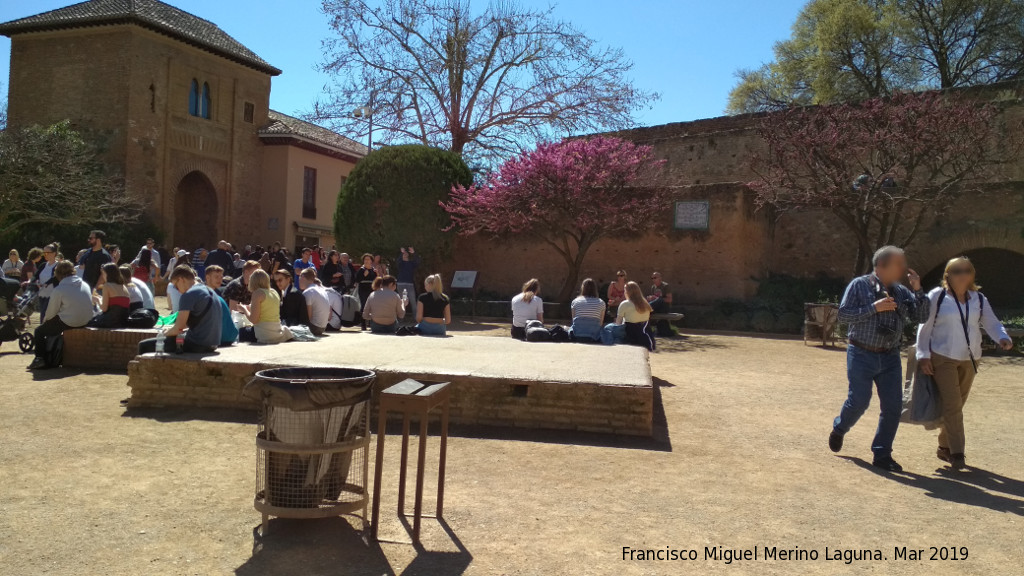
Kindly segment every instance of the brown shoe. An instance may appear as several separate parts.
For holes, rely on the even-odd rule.
[[[962,470],[967,468],[964,454],[960,453],[956,454],[952,454],[950,461],[950,467],[954,470]]]
[[[951,461],[951,454],[949,448],[939,446],[936,453],[937,458],[947,463]]]

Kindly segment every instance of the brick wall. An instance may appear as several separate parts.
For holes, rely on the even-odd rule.
[[[479,378],[469,375],[421,374],[378,370],[375,393],[406,378],[452,381],[450,420],[454,423],[530,428],[561,429],[648,436],[652,433],[653,403],[653,388],[649,386],[605,386],[551,382],[529,382]],[[241,391],[257,371],[279,366],[205,361],[200,357],[186,356],[141,356],[130,362],[128,370],[131,393],[128,408],[181,407],[256,409],[257,404],[241,396]]]
[[[115,330],[87,328],[64,331],[64,353],[63,366],[67,368],[88,369],[115,372],[124,372],[137,354],[138,343],[144,339],[156,337],[158,331],[154,329],[145,330],[139,329],[119,329]]]
[[[668,209],[651,232],[629,239],[608,239],[597,242],[588,255],[581,278],[589,276],[602,283],[611,281],[616,270],[622,268],[645,287],[652,271],[659,270],[674,287],[675,301],[680,304],[709,304],[725,298],[751,299],[755,294],[758,279],[775,272],[810,278],[820,273],[843,278],[852,276],[857,247],[848,229],[827,211],[810,210],[774,218],[764,211],[757,211],[745,184],[757,178],[748,165],[750,157],[762,149],[763,143],[756,130],[760,115],[742,115],[628,130],[615,135],[654,147],[653,156],[666,160],[659,182],[679,189],[681,198],[711,201],[709,232],[680,232],[672,230],[672,215]],[[923,275],[957,254],[980,248],[999,248],[1024,254],[1024,158],[1005,167],[992,179],[1008,181],[985,196],[965,198],[945,214],[923,223],[919,236],[907,251],[912,266]],[[540,278],[545,297],[554,297],[564,281],[566,265],[559,254],[543,243],[516,239],[497,241],[473,237],[456,239],[454,258],[439,270],[449,276],[454,270],[478,270],[480,288],[506,295],[513,294],[530,277]],[[985,97],[1001,103],[1006,126],[1024,126],[1024,83],[977,91]],[[981,271],[980,278],[996,276],[1000,270]]]

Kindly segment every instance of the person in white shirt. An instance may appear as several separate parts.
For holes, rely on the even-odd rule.
[[[75,275],[74,265],[68,261],[62,261],[57,264],[54,270],[54,277],[59,284],[52,292],[44,321],[34,332],[36,357],[28,368],[33,370],[47,368],[45,359],[49,339],[60,335],[67,329],[84,327],[93,317],[94,313],[91,288]]]
[[[307,306],[310,331],[316,336],[322,336],[329,322],[331,312],[330,297],[318,278],[314,268],[305,268],[299,275],[299,285]]]
[[[40,322],[45,318],[49,299],[54,289],[53,274],[54,269],[57,263],[56,257],[59,250],[59,245],[55,243],[47,244],[43,249],[43,260],[38,266],[35,279],[39,286],[39,300],[38,307],[40,314]]]
[[[521,293],[512,298],[511,305],[513,316],[512,337],[522,340],[526,340],[526,325],[529,321],[536,320],[543,323],[543,302],[539,296],[540,286],[538,279],[531,279],[524,284]]]
[[[159,253],[155,247],[155,242],[153,238],[148,238],[144,246],[141,247],[135,261],[139,260],[142,256],[143,251],[150,250],[151,254],[151,260],[157,271],[161,269],[161,258]]]
[[[965,468],[965,434],[963,418],[963,406],[969,395],[977,370],[977,362],[981,355],[981,333],[982,329],[1005,350],[1011,350],[1014,344],[975,282],[976,270],[967,257],[958,257],[950,260],[946,265],[941,286],[932,290],[929,294],[931,312],[927,321],[919,326],[917,342],[917,362],[921,371],[933,377],[942,403],[942,423],[938,440],[937,456],[956,470]]]

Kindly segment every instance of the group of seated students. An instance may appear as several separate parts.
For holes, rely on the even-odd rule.
[[[654,338],[649,329],[650,318],[653,311],[652,307],[639,285],[631,281],[624,284],[623,298],[619,301],[614,322],[605,324],[606,304],[599,296],[596,282],[588,277],[582,283],[579,296],[571,302],[572,323],[567,332],[572,341],[610,344],[623,343],[641,346],[653,351],[656,345]],[[512,299],[511,304],[513,315],[512,337],[526,341],[530,322],[543,324],[543,302],[539,295],[541,286],[537,279],[531,279],[524,284],[521,292]]]

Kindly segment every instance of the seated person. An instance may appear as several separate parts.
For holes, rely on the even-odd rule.
[[[224,270],[218,265],[215,264],[206,266],[205,271],[206,286],[217,294],[218,300],[221,307],[222,325],[220,347],[230,346],[238,340],[239,334],[238,328],[235,325],[228,303],[218,291],[223,281]]]
[[[154,297],[148,286],[142,282],[135,282],[132,273],[132,267],[128,264],[123,264],[119,266],[121,274],[129,293],[130,304],[129,308],[131,312],[140,309],[155,309],[155,302]]]
[[[395,277],[388,275],[382,278],[381,289],[373,292],[369,295],[363,308],[363,317],[369,324],[370,330],[375,333],[395,333],[398,329],[398,320],[404,318],[405,314],[406,304],[396,291],[397,287],[397,281]]]
[[[223,297],[223,283],[225,272],[224,268],[215,264],[205,266],[204,274],[205,285],[216,292],[218,295]]]
[[[250,273],[248,289],[252,295],[250,305],[239,304],[239,308],[254,326],[240,330],[240,340],[269,344],[284,342],[292,339],[293,335],[289,329],[281,324],[280,313],[280,298],[275,290],[271,289],[269,275],[261,269],[256,269]]]
[[[331,309],[330,299],[325,288],[317,277],[316,270],[312,268],[306,268],[299,273],[299,281],[307,310],[310,331],[316,336],[322,337],[330,319]]]
[[[652,351],[655,349],[655,341],[648,331],[649,318],[652,312],[651,307],[644,296],[642,290],[637,283],[631,281],[626,284],[626,293],[627,299],[620,304],[615,324],[624,327],[624,341],[629,344],[642,346]]]
[[[97,316],[90,322],[89,326],[101,328],[119,328],[126,327],[131,305],[129,292],[120,269],[116,263],[108,262],[102,266],[98,284],[101,292],[100,308],[101,314]]]
[[[46,368],[45,354],[48,350],[48,339],[61,335],[67,329],[84,327],[93,318],[93,302],[91,288],[75,275],[75,267],[71,261],[61,261],[55,266],[54,275],[57,285],[51,294],[44,321],[35,331],[35,358],[28,368],[33,370]]]
[[[538,279],[531,279],[524,284],[521,293],[512,298],[511,305],[513,316],[511,336],[520,340],[526,340],[526,326],[528,322],[535,320],[543,323],[543,303],[539,295],[540,286]]]
[[[308,310],[305,299],[300,291],[294,286],[291,273],[285,269],[278,269],[274,274],[274,280],[281,299],[280,312],[281,321],[287,326],[309,325]]]
[[[671,312],[671,308],[673,301],[673,296],[671,288],[669,284],[663,281],[662,276],[660,272],[654,272],[651,277],[652,281],[652,285],[648,294],[647,299],[651,306],[653,313],[658,314],[666,314]],[[664,337],[669,337],[673,335],[673,331],[669,320],[659,320],[657,324],[658,335]]]
[[[189,353],[205,353],[212,352],[221,344],[222,332],[222,310],[217,294],[199,282],[192,268],[187,265],[177,265],[171,275],[170,281],[180,293],[179,308],[174,325],[165,332],[165,352],[177,352],[176,340],[178,335],[184,334],[183,346],[180,352]],[[156,352],[157,337],[140,341],[138,350],[139,354]]]
[[[418,304],[415,308],[417,327],[422,335],[433,336],[446,336],[446,326],[451,323],[451,309],[449,297],[443,293],[443,285],[440,273],[426,277],[424,284],[425,292],[418,297]]]
[[[252,273],[261,268],[258,262],[249,260],[244,265],[241,277],[233,279],[223,290],[223,295],[230,305],[231,310],[240,311],[240,305],[248,305],[251,303],[252,293],[249,289],[250,280]]]
[[[582,282],[580,295],[570,303],[573,321],[569,330],[572,340],[586,342],[597,342],[601,340],[601,335],[605,313],[605,302],[599,298],[597,284],[592,278],[587,278]]]

